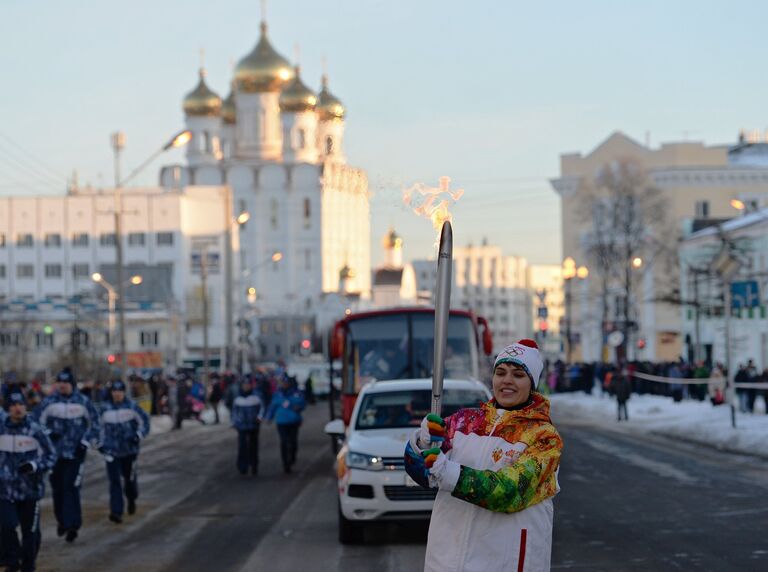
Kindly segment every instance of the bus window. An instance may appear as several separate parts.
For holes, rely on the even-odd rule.
[[[445,374],[447,378],[465,379],[478,378],[477,367],[478,359],[475,336],[472,321],[466,316],[451,316],[448,325],[448,334],[446,347]],[[433,368],[434,338],[434,317],[430,314],[412,314],[414,377],[431,377]]]
[[[408,361],[408,326],[407,315],[383,315],[362,320],[351,321],[349,325],[349,340],[357,350],[359,357],[359,376],[362,383],[373,380],[400,379],[411,377]]]

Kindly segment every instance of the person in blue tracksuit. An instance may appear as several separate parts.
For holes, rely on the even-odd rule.
[[[77,538],[82,522],[82,515],[80,497],[83,465],[89,445],[96,443],[99,437],[99,419],[98,414],[91,401],[77,390],[74,376],[69,369],[65,369],[57,375],[56,391],[44,399],[33,412],[33,419],[45,428],[56,449],[58,458],[50,476],[55,516],[57,521],[57,534],[65,537],[66,541],[71,543]]]
[[[301,412],[305,407],[305,400],[302,392],[297,389],[295,381],[285,376],[280,382],[280,386],[273,396],[267,415],[267,421],[274,420],[279,434],[284,473],[290,473],[292,467],[295,463],[298,449],[298,433],[302,420]]]
[[[40,501],[44,494],[44,473],[54,466],[56,459],[56,451],[44,429],[27,415],[26,400],[22,392],[9,393],[5,400],[8,413],[0,423],[0,525],[2,529],[3,561],[9,570],[26,572],[35,570],[35,561],[41,543],[40,522]],[[16,531],[17,527],[21,530],[21,544]]]
[[[260,394],[254,390],[252,379],[245,377],[241,381],[239,393],[233,401],[231,412],[231,423],[238,433],[238,443],[237,468],[241,475],[246,475],[250,466],[252,475],[256,475],[258,471],[259,451],[259,432],[261,421],[264,411],[264,405]]]
[[[102,405],[101,418],[101,437],[99,443],[99,450],[105,458],[110,492],[110,509],[109,520],[115,523],[121,523],[124,510],[123,493],[127,501],[127,511],[129,515],[135,514],[138,495],[137,468],[137,459],[140,447],[140,442],[150,432],[150,419],[146,412],[133,401],[126,397],[126,385],[120,380],[115,380],[110,384],[109,397]]]

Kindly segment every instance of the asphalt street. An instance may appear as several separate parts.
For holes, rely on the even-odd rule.
[[[49,499],[43,507],[43,543],[39,571],[259,571],[400,571],[421,570],[427,526],[419,524],[374,526],[367,530],[365,545],[344,547],[337,542],[335,485],[328,437],[322,433],[328,407],[322,402],[309,409],[301,432],[298,470],[288,476],[282,473],[274,426],[262,426],[260,473],[255,477],[240,477],[234,466],[236,434],[225,425],[201,426],[188,420],[183,430],[151,436],[141,455],[139,512],[118,526],[107,521],[107,485],[102,463],[94,454],[89,458],[83,492],[85,525],[78,540],[70,546],[56,536]],[[557,420],[566,444],[560,477],[562,491],[556,500],[552,570],[629,571],[701,570],[724,571],[768,570],[768,470],[764,461],[729,455],[660,439],[640,438],[563,417]]]

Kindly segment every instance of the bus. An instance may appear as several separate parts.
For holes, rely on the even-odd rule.
[[[410,307],[361,312],[348,315],[334,325],[329,344],[330,361],[337,360],[341,366],[339,387],[342,420],[348,425],[360,388],[372,381],[432,378],[434,342],[434,309],[426,307]],[[493,345],[492,335],[486,319],[464,310],[450,310],[445,361],[445,378],[478,380],[488,382],[490,373],[488,356],[492,355]],[[336,418],[336,391],[331,391],[331,420]],[[334,379],[333,370],[330,377]]]

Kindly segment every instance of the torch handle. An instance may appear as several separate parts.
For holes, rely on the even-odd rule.
[[[452,273],[452,256],[453,244],[451,223],[447,220],[442,227],[438,252],[435,306],[433,368],[432,391],[432,403],[431,412],[437,415],[441,415],[441,406],[445,368],[445,362],[447,342],[447,333],[450,314],[450,304]]]

